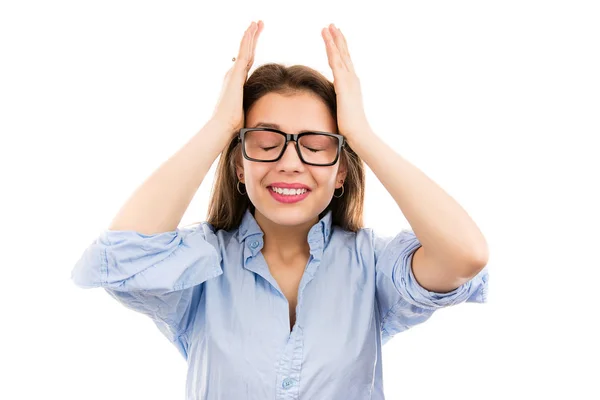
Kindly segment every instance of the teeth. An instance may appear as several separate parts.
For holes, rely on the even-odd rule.
[[[272,188],[270,189],[279,194],[286,195],[299,195],[304,193],[308,190],[304,189],[290,189],[284,188],[286,189],[271,187]]]

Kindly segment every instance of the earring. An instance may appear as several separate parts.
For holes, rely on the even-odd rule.
[[[240,183],[244,184],[240,181],[238,181],[237,185],[236,185],[238,189],[238,193],[242,195],[242,196],[249,192],[246,192],[242,193],[242,191],[240,189]]]
[[[238,189],[238,193],[242,195],[242,196],[249,192],[246,192],[242,193],[242,191],[240,189],[240,183],[245,186],[247,185],[241,181],[244,176],[244,174],[240,174],[240,179],[236,185],[237,189]]]
[[[337,196],[334,194],[333,196],[336,198],[341,198],[343,196],[344,192],[343,180],[339,181],[342,183],[341,190],[342,188],[342,193],[338,196]]]

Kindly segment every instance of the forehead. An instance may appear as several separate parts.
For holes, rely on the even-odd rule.
[[[262,97],[253,104],[246,117],[246,127],[252,127],[259,123],[264,123],[277,124],[280,129],[289,133],[294,133],[303,130],[316,130],[336,133],[336,122],[333,118],[327,106],[323,100],[315,94],[303,92],[290,95],[284,95],[277,93],[269,93]]]

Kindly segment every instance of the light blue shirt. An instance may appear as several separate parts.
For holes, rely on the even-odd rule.
[[[436,309],[464,302],[486,303],[488,283],[487,267],[472,279],[453,291],[445,294],[427,291],[417,283],[411,269],[412,255],[421,244],[411,230],[403,230],[395,236],[381,237],[368,227],[354,233],[333,225],[331,210],[309,230],[310,257],[299,285],[296,322],[290,334],[289,303],[271,274],[261,251],[264,243],[263,232],[248,208],[239,227],[230,231],[216,230],[206,222],[168,232],[147,235],[131,231],[105,231],[85,251],[72,272],[72,279],[80,287],[102,287],[123,305],[150,317],[162,332],[177,348],[188,363],[186,394],[187,400],[350,399],[383,400],[381,347],[396,334],[427,320]]]

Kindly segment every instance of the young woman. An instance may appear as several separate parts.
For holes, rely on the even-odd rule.
[[[73,280],[82,287],[102,287],[124,305],[149,316],[188,361],[187,399],[383,399],[381,346],[394,335],[428,319],[436,309],[464,302],[486,302],[487,282],[487,242],[464,210],[445,192],[376,136],[365,118],[359,84],[343,34],[332,25],[321,30],[335,82],[306,66],[263,65],[246,78],[253,61],[256,42],[264,26],[261,20],[247,28],[233,66],[226,75],[223,90],[211,119],[187,144],[161,166],[129,199],[103,234],[87,249],[73,271]],[[365,179],[363,161],[370,167],[396,201],[412,228],[387,239],[362,226]],[[179,228],[181,219],[212,163],[220,155],[207,221]]]

